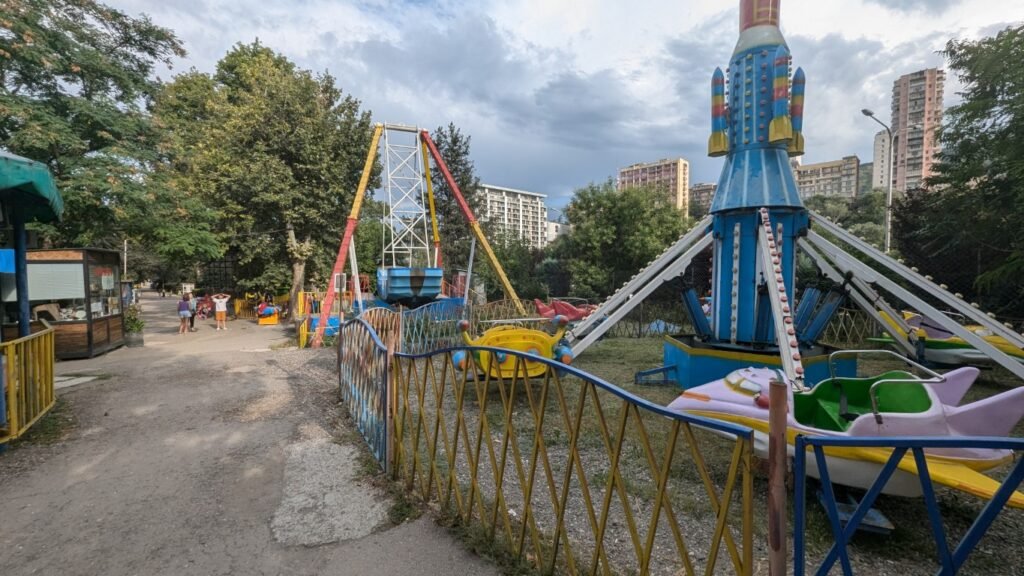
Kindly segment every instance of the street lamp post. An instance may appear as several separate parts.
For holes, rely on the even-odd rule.
[[[875,116],[874,112],[869,109],[862,109],[862,114],[868,117],[884,127],[889,137],[890,147],[888,158],[888,181],[884,227],[885,231],[884,236],[884,250],[888,255],[891,245],[891,224],[892,214],[893,184],[892,184],[895,159],[895,136],[889,126],[880,120]]]

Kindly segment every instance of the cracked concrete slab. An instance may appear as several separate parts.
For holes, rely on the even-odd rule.
[[[357,478],[358,452],[355,447],[336,444],[324,438],[296,442],[286,449],[283,498],[275,513],[271,526],[275,539],[282,544],[312,546],[360,538],[370,534],[387,519],[388,503],[379,500],[374,489]]]

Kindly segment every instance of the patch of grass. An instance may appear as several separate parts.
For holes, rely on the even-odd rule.
[[[492,537],[489,529],[477,522],[467,524],[452,509],[443,509],[437,522],[446,528],[452,534],[471,552],[494,563],[504,576],[534,576],[549,573],[537,569],[530,563],[528,558],[518,556],[508,545],[503,537]]]
[[[14,448],[32,444],[43,445],[53,444],[64,440],[76,426],[76,420],[69,401],[62,397],[58,397],[53,408],[30,428],[28,432],[10,446]]]
[[[394,525],[398,525],[408,521],[418,519],[423,513],[423,507],[421,503],[413,499],[400,483],[391,482],[390,485],[392,489],[389,492],[393,499],[393,503],[388,512],[389,521]]]
[[[573,362],[573,366],[600,377],[611,383],[621,387],[632,386],[635,372],[656,367],[662,365],[663,340],[659,338],[616,338],[601,340],[592,346]]]

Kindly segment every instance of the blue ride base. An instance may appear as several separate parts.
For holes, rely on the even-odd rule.
[[[638,372],[635,376],[635,384],[675,384],[687,389],[723,378],[735,370],[750,367],[782,368],[777,348],[770,347],[758,350],[743,346],[729,347],[723,344],[707,345],[692,335],[665,336],[663,352],[664,366],[655,369]],[[805,384],[812,386],[830,377],[829,355],[837,349],[823,346],[801,349],[805,371]],[[832,363],[837,376],[853,377],[857,372],[856,360],[851,358],[841,358]]]
[[[327,325],[324,332],[324,336],[335,336],[338,334],[340,323],[340,319],[333,316],[328,318]],[[310,324],[309,331],[315,331],[318,327],[320,318],[317,316],[312,316],[309,318]]]

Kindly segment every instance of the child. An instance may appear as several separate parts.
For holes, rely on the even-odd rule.
[[[188,324],[192,315],[189,294],[186,293],[182,295],[182,299],[178,303],[177,308],[179,319],[180,319],[179,334],[184,334],[188,329]]]
[[[216,330],[227,330],[226,324],[227,304],[231,297],[227,294],[220,293],[213,296],[212,297],[215,306]]]

